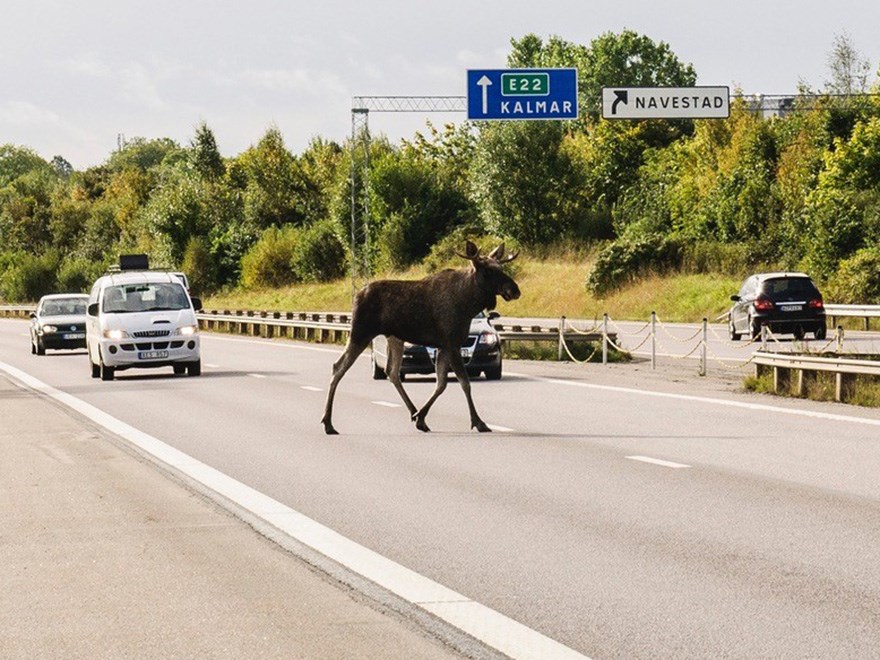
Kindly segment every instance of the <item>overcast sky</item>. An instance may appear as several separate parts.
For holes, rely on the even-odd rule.
[[[0,0],[0,142],[29,146],[46,159],[62,154],[78,169],[102,163],[116,147],[117,136],[169,137],[186,146],[200,121],[212,128],[223,155],[234,156],[258,141],[270,126],[278,127],[291,151],[299,154],[315,136],[342,141],[350,134],[352,95],[464,95],[467,68],[504,68],[511,40],[532,32],[546,39],[552,35],[585,45],[604,32],[631,29],[668,44],[681,60],[694,65],[700,85],[736,85],[748,93],[779,94],[795,92],[799,79],[821,88],[828,78],[827,58],[835,35],[847,33],[858,50],[870,61],[873,81],[880,61],[880,0],[793,1],[755,0],[726,1],[594,0],[380,0],[241,0],[237,2],[198,0]],[[369,128],[397,140],[423,128],[428,117],[437,125],[464,118],[458,114],[410,115],[372,113]]]

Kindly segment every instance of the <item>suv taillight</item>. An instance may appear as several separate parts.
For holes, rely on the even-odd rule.
[[[772,309],[774,305],[772,301],[768,298],[761,296],[756,299],[754,303],[755,309],[759,311],[767,311]]]
[[[824,305],[822,299],[813,299],[808,302],[808,308],[815,309],[824,309]]]

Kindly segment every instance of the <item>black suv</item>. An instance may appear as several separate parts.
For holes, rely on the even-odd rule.
[[[809,276],[803,273],[778,273],[754,274],[746,279],[739,293],[731,296],[734,304],[729,313],[729,335],[732,340],[738,340],[746,333],[754,339],[760,337],[762,325],[767,325],[772,332],[793,334],[797,339],[802,339],[807,332],[812,332],[816,339],[825,339],[827,331],[824,304],[821,294]]]

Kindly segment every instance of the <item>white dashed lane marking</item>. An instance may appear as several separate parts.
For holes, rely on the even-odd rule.
[[[392,408],[398,408],[403,406],[401,404],[384,401],[371,401],[375,405]]]
[[[628,459],[653,464],[676,469],[685,468],[689,468],[692,466],[684,464],[643,456],[634,455],[625,457]]]
[[[315,392],[321,392],[323,388],[311,386],[301,386],[301,389],[308,391]]]

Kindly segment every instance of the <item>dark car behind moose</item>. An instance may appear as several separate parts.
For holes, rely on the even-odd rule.
[[[739,340],[744,334],[755,340],[761,336],[762,327],[766,326],[774,333],[792,334],[797,339],[803,339],[807,332],[811,332],[816,339],[826,339],[826,318],[823,297],[808,274],[800,273],[776,272],[752,275],[744,281],[739,293],[730,297],[734,304],[729,313],[729,335],[732,340]]]

